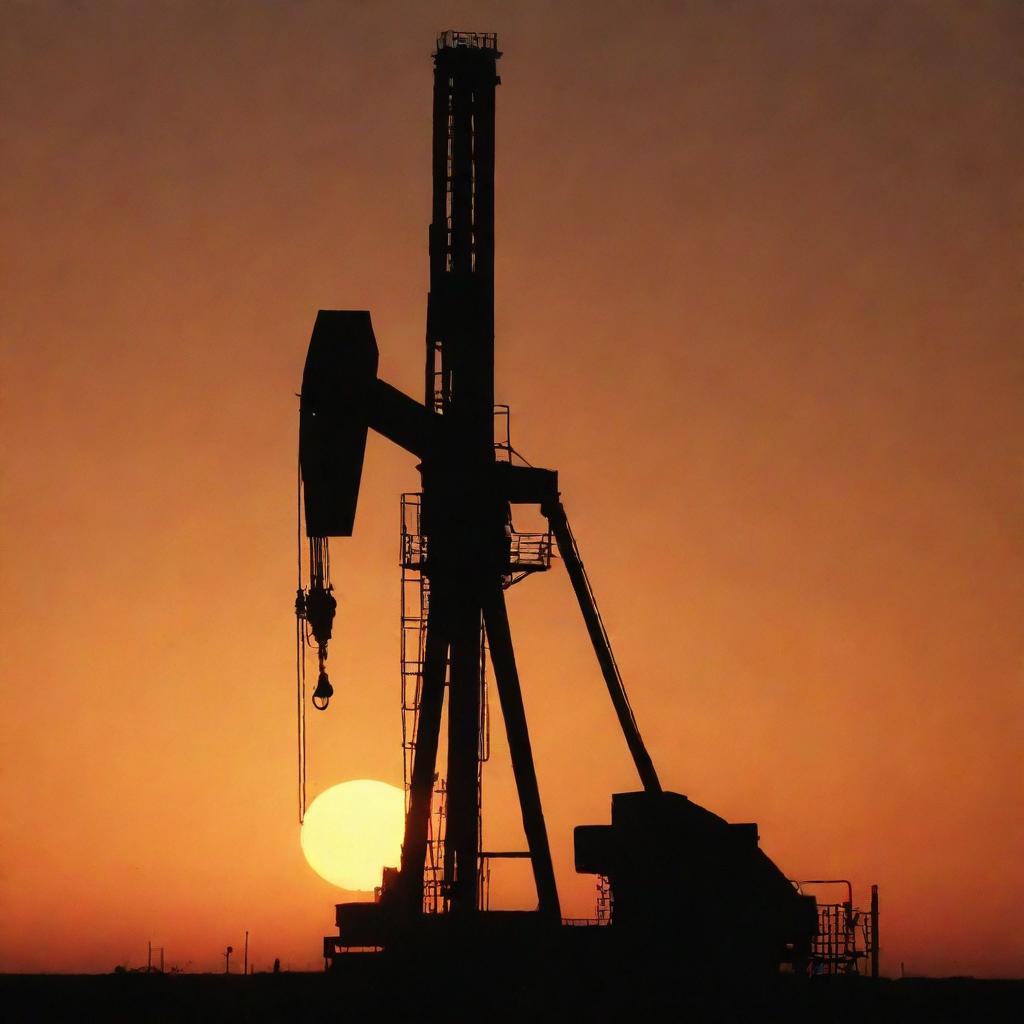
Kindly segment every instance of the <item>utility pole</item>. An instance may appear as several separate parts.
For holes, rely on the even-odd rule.
[[[228,974],[230,973],[230,956],[233,951],[233,947],[229,945],[226,948],[224,955],[226,963],[225,969],[225,973]]]
[[[244,955],[243,974],[248,976],[248,941],[249,933],[247,929],[245,933],[244,950]]]

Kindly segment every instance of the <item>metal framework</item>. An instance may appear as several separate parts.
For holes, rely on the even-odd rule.
[[[627,937],[620,949],[660,943],[692,958],[713,955],[721,962],[770,965],[807,956],[816,909],[759,849],[756,824],[728,822],[677,793],[664,792],[640,731],[561,497],[556,471],[530,465],[511,445],[509,408],[494,403],[494,179],[497,37],[489,33],[443,32],[434,53],[432,193],[423,401],[407,396],[377,377],[378,349],[367,311],[319,311],[303,372],[300,418],[300,461],[313,575],[308,593],[300,586],[295,609],[317,642],[320,671],[313,704],[325,708],[332,691],[325,669],[334,608],[326,538],[352,535],[368,430],[374,430],[416,457],[423,488],[402,496],[400,541],[401,591],[401,714],[406,813],[400,868],[386,868],[376,902],[337,905],[339,936],[324,939],[329,961],[345,950],[416,946],[417,951],[458,942],[464,958],[481,938],[500,935],[508,948],[544,948],[567,932],[596,938],[614,932]],[[584,919],[562,919],[504,592],[525,577],[550,569],[556,549],[571,583],[642,790],[613,794],[611,824],[577,826],[574,838],[576,871],[598,875],[596,916]],[[482,850],[482,768],[490,756],[490,684],[492,680],[508,742],[526,849]],[[538,894],[536,910],[519,916],[489,911],[491,863],[501,859],[526,859]],[[528,534],[514,530],[513,508],[537,505],[549,528]]]
[[[326,550],[326,537],[352,534],[367,429],[375,429],[419,458],[423,490],[403,496],[401,515],[401,702],[403,771],[408,801],[401,867],[383,886],[381,901],[399,916],[442,909],[457,914],[475,911],[487,902],[481,852],[482,765],[489,758],[488,662],[493,672],[520,802],[527,851],[537,889],[539,916],[557,924],[560,908],[504,596],[507,587],[551,566],[555,544],[566,564],[617,713],[645,789],[660,793],[660,784],[640,735],[558,492],[556,472],[531,466],[511,445],[508,407],[494,404],[494,108],[499,52],[494,34],[444,32],[434,55],[433,189],[423,404],[414,401],[376,377],[377,349],[367,313],[320,311],[303,375],[300,450],[308,535]],[[524,533],[513,529],[512,506],[538,504],[550,523],[547,532]],[[431,817],[442,789],[444,814]],[[443,733],[445,765],[438,763]]]
[[[800,892],[810,889],[845,887],[846,899],[838,902],[817,900],[818,928],[812,942],[808,964],[811,976],[868,973],[876,979],[879,971],[878,945],[878,885],[872,885],[870,909],[866,911],[854,907],[852,883],[844,879],[806,880],[795,884]]]

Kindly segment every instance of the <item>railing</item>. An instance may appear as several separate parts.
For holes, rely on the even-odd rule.
[[[513,573],[540,571],[550,568],[552,553],[552,535],[548,533],[523,533],[513,532],[510,537],[509,570]]]
[[[549,569],[552,561],[553,539],[550,533],[527,533],[511,532],[508,537],[509,549],[507,575],[516,579],[525,574]],[[426,563],[428,547],[426,535],[412,530],[418,528],[418,523],[406,522],[404,513],[407,509],[411,516],[418,516],[419,506],[409,499],[420,497],[407,495],[403,497],[403,525],[401,536],[400,564],[406,572],[421,573]],[[407,603],[413,609],[411,615],[403,611],[403,623],[419,629],[423,616],[413,599]],[[421,579],[404,576],[403,581],[414,586],[421,586]],[[422,660],[418,654],[416,661]]]
[[[403,533],[402,538],[401,566],[405,569],[421,571],[426,558],[426,538],[423,534],[415,533]]]
[[[810,951],[809,970],[812,975],[858,974],[862,971],[862,960],[869,964],[872,975],[876,975],[877,941],[874,924],[876,912],[875,898],[873,894],[872,913],[853,907],[852,885],[846,880],[814,880],[795,883],[798,890],[803,891],[805,887],[845,886],[847,899],[841,902],[817,902],[818,926]]]
[[[596,915],[599,922],[606,924],[611,924],[613,916],[613,896],[609,878],[605,875],[599,875],[596,887],[597,896],[596,905]]]
[[[512,462],[513,451],[510,438],[510,407],[506,405],[495,405],[493,410],[494,420],[494,437],[495,457],[498,462]]]
[[[462,47],[497,51],[497,33],[482,33],[451,30],[445,30],[437,38],[437,50]]]

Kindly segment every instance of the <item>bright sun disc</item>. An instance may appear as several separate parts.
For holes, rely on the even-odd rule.
[[[404,797],[402,789],[374,780],[353,780],[336,785],[320,793],[312,802],[306,812],[300,835],[302,850],[310,866],[324,879],[341,888],[352,891],[371,891],[381,883],[382,869],[386,866],[398,866],[403,835]]]

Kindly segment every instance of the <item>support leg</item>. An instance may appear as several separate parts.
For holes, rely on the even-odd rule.
[[[574,538],[562,505],[557,500],[541,506],[548,519],[575,592],[611,699],[635,766],[645,791],[649,793],[660,793],[662,789],[657,773],[642,738],[627,697],[620,673]]]
[[[422,908],[424,867],[444,694],[446,663],[449,644],[445,612],[445,599],[441,593],[432,595],[426,633],[422,689],[415,741],[416,746],[411,780],[409,809],[406,818],[402,852],[401,887],[404,910],[408,913],[417,914]]]
[[[532,862],[540,913],[560,921],[561,912],[531,747],[503,592],[499,586],[485,596],[483,612],[502,712],[506,727],[512,764],[520,801],[523,824]]]
[[[480,700],[480,608],[476,601],[470,600],[460,605],[453,616],[448,732],[448,807],[445,851],[446,874],[453,911],[470,911],[476,908],[479,837],[478,808],[478,767]]]

